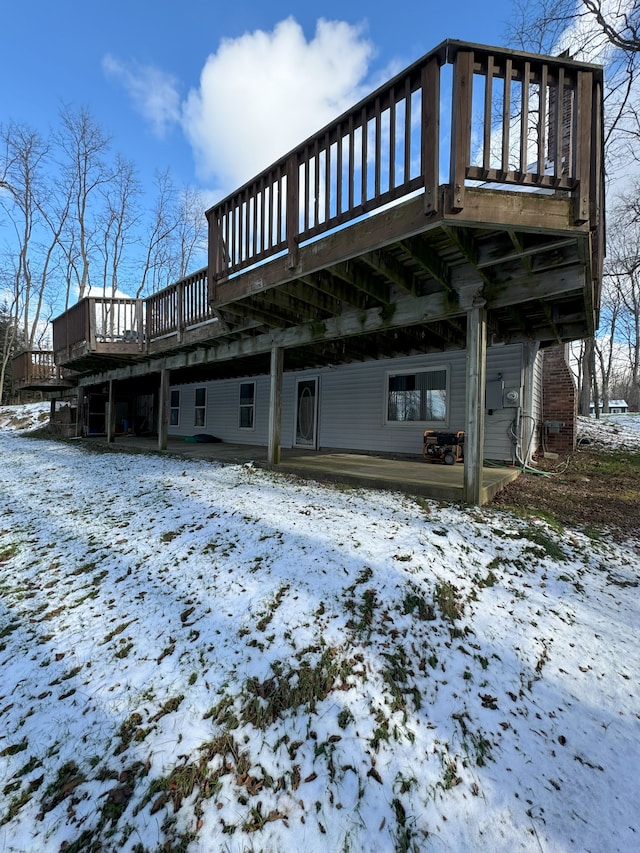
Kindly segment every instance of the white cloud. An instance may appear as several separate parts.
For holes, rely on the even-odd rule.
[[[579,10],[570,24],[561,35],[554,51],[558,53],[567,50],[573,58],[580,61],[601,63],[607,67],[615,50],[592,13]],[[614,29],[624,30],[626,20],[633,15],[636,0],[602,0],[600,7],[603,18],[610,22]]]
[[[150,122],[158,135],[162,136],[171,124],[179,122],[192,148],[198,174],[203,181],[216,186],[217,194],[230,191],[252,177],[356,102],[364,93],[362,86],[373,52],[373,45],[364,37],[363,28],[340,21],[318,20],[314,37],[307,41],[302,28],[292,16],[278,23],[271,32],[257,30],[233,39],[223,39],[216,53],[209,55],[202,70],[198,87],[193,88],[181,103],[176,79],[156,67],[124,63],[109,54],[102,60],[105,73],[122,84],[139,112]]]
[[[106,75],[119,81],[128,93],[137,109],[145,119],[151,123],[155,134],[162,138],[169,126],[179,120],[180,112],[180,97],[178,91],[176,78],[153,66],[145,66],[135,63],[128,65],[109,54],[103,58],[102,65]]]
[[[209,56],[202,71],[199,87],[191,91],[183,106],[183,129],[192,146],[199,174],[205,181],[215,177],[218,182],[231,188],[242,183],[281,156],[343,111],[361,96],[361,85],[373,53],[372,45],[363,37],[361,28],[342,22],[319,20],[314,37],[307,42],[301,27],[292,17],[278,23],[272,32],[256,31],[232,40],[224,40],[216,53]]]

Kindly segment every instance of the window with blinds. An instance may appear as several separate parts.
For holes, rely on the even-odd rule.
[[[441,423],[447,421],[447,386],[448,382],[447,369],[440,368],[409,373],[387,374],[387,423],[413,422],[436,422]]]
[[[243,429],[254,429],[255,395],[255,382],[244,382],[240,384],[239,409],[239,427]]]
[[[180,391],[177,389],[171,391],[170,398],[170,420],[169,422],[171,426],[178,426],[180,418]]]
[[[194,425],[197,427],[204,427],[206,419],[206,388],[195,388],[195,412]]]

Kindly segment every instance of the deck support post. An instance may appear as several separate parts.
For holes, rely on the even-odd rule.
[[[84,407],[85,391],[84,386],[78,386],[77,393],[76,425],[75,433],[77,438],[82,436],[84,431],[84,421],[83,423]]]
[[[108,391],[107,431],[107,443],[109,444],[114,442],[115,436],[115,423],[116,417],[115,394],[115,384],[114,380],[109,380]]]
[[[170,370],[164,367],[160,373],[160,383],[158,407],[158,449],[162,451],[167,450],[168,436],[168,406],[170,375]]]
[[[463,498],[465,502],[480,506],[483,502],[483,467],[485,420],[487,320],[486,302],[477,298],[467,313],[466,396],[466,413],[464,458],[464,485]]]
[[[275,346],[271,350],[270,375],[269,433],[268,440],[268,463],[274,465],[279,464],[281,455],[281,413],[284,357],[284,348]]]

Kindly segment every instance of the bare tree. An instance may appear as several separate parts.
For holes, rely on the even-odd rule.
[[[599,389],[602,409],[602,413],[608,413],[611,396],[611,387],[616,374],[617,362],[617,343],[616,339],[618,322],[620,311],[620,303],[614,287],[607,273],[605,272],[604,288],[602,300],[600,336],[595,338],[594,342],[597,365],[596,377],[594,379],[595,387]]]
[[[147,231],[144,249],[145,255],[136,298],[155,292],[174,281],[171,243],[179,226],[179,221],[175,205],[176,191],[169,170],[156,173],[154,180],[156,195],[151,218]]]
[[[622,0],[618,0],[614,3],[608,2],[605,9],[601,0],[582,0],[582,4],[587,12],[595,21],[608,42],[615,47],[625,52],[632,53],[640,51],[640,6],[635,2],[631,4]]]
[[[46,177],[51,161],[49,145],[36,130],[26,125],[12,122],[0,129],[2,148],[0,164],[0,207],[10,228],[6,230],[3,267],[4,279],[3,294],[6,321],[1,346],[0,369],[0,390],[5,377],[8,359],[16,342],[17,328],[23,329],[24,339],[20,343],[27,349],[32,349],[40,342],[51,304],[56,298],[55,288],[51,287],[52,273],[57,267],[57,251],[58,241],[68,213],[68,204],[60,202]]]
[[[510,19],[505,28],[505,37],[508,43],[519,49],[550,55],[557,51],[563,35],[576,16],[576,0],[539,0],[534,4],[525,0],[515,0]]]
[[[206,218],[204,214],[205,204],[202,193],[193,187],[187,186],[181,191],[178,213],[178,226],[176,230],[177,270],[177,277],[181,278],[189,274],[195,253],[203,253],[206,249],[207,231]]]
[[[623,369],[618,365],[617,374],[623,373],[626,377],[628,402],[636,409],[640,403],[640,210],[638,210],[637,193],[640,189],[638,181],[630,193],[620,197],[610,230],[609,251],[605,271],[608,298],[605,302],[605,318],[615,318],[615,326],[607,330],[611,341],[610,360],[624,361]],[[613,376],[614,367],[611,363],[610,371]]]
[[[616,178],[625,175],[631,160],[640,160],[640,4],[621,0],[555,0],[539,0],[535,5],[519,0],[506,33],[512,43],[522,49],[531,49],[551,54],[566,51],[582,60],[600,62],[606,66],[604,99],[605,103],[605,164],[608,183],[607,203],[612,219],[623,221],[630,216],[630,202],[619,204],[613,188]],[[629,328],[628,321],[633,317],[633,311],[621,303],[623,291],[621,285],[630,270],[629,259],[640,255],[640,247],[637,240],[633,246],[627,245],[623,254],[626,260],[624,273],[620,268],[620,255],[616,256],[615,263],[607,265],[606,286],[599,339],[592,338],[584,342],[579,371],[580,385],[579,408],[580,414],[588,414],[591,395],[596,401],[601,391],[606,404],[609,397],[609,387],[614,371],[616,339],[624,327],[629,329],[628,341],[633,338],[633,322]],[[632,374],[634,354],[633,346],[628,345]],[[633,297],[627,301],[633,305]]]
[[[69,196],[71,208],[69,227],[63,232],[60,243],[67,259],[67,269],[70,274],[67,284],[67,306],[70,302],[72,289],[77,287],[78,301],[85,296],[90,286],[90,272],[95,251],[99,219],[97,210],[99,190],[113,178],[113,171],[105,160],[110,147],[110,139],[88,111],[83,108],[76,111],[65,105],[60,113],[61,129],[54,138],[62,158],[61,169],[62,173],[61,184],[63,194]]]
[[[151,211],[143,209],[141,186],[134,163],[111,152],[109,137],[86,109],[63,107],[57,128],[46,137],[28,126],[15,123],[0,128],[0,215],[5,221],[0,232],[0,302],[5,303],[2,339],[0,343],[0,386],[16,342],[18,328],[25,347],[32,348],[42,340],[50,316],[89,294],[92,283],[107,297],[134,290],[136,297],[153,293],[187,274],[196,256],[205,253],[206,227],[201,194],[191,187],[177,189],[168,170],[156,173],[155,198]]]
[[[104,207],[100,218],[98,230],[100,241],[99,251],[102,257],[102,291],[104,296],[115,296],[119,290],[120,278],[123,267],[127,260],[128,250],[135,242],[134,232],[140,220],[141,215],[139,201],[141,190],[136,168],[133,162],[124,158],[120,155],[116,155],[112,179],[103,188],[103,201]]]

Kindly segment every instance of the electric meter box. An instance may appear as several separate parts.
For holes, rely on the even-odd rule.
[[[520,387],[509,387],[504,389],[503,402],[503,406],[506,408],[517,408],[521,406],[522,390]]]
[[[491,411],[503,408],[503,400],[504,384],[503,380],[491,380],[486,382],[486,406],[487,410]]]

